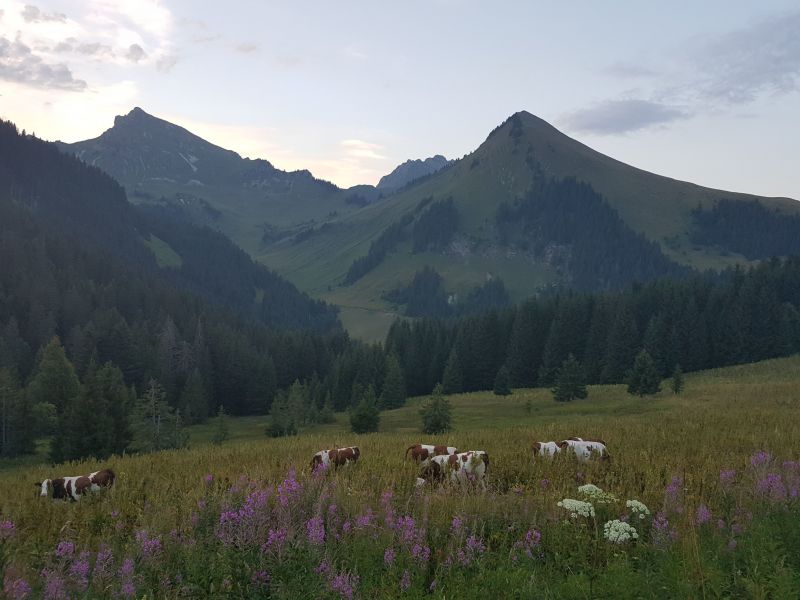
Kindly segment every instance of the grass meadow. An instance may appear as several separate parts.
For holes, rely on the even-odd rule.
[[[0,472],[0,569],[7,598],[743,598],[797,598],[800,582],[800,357],[688,375],[684,394],[641,399],[628,396],[622,386],[591,386],[589,399],[565,405],[554,404],[547,390],[518,390],[508,398],[482,393],[453,396],[454,431],[434,439],[419,433],[419,399],[411,399],[404,408],[382,414],[381,433],[357,436],[347,432],[346,417],[291,438],[272,440],[263,437],[265,418],[231,420],[231,438],[220,446],[211,445],[212,423],[193,428],[190,449],[53,467],[39,463],[4,464]],[[402,457],[407,446],[418,441],[446,443],[489,452],[488,490],[446,486],[415,488],[416,467]],[[104,465],[114,469],[119,479],[110,491],[71,504],[38,498],[34,483],[46,477],[86,473]],[[534,440],[559,440],[573,435],[605,439],[613,460],[580,464],[567,457],[533,463],[529,447]],[[362,460],[337,472],[309,473],[309,460],[315,451],[336,445],[359,445]]]

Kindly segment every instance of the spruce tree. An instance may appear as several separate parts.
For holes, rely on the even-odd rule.
[[[503,366],[498,371],[495,379],[493,391],[495,395],[502,396],[506,396],[511,394],[511,390],[509,386],[509,372],[507,367]]]
[[[351,411],[350,417],[351,431],[354,433],[360,434],[378,431],[380,419],[380,414],[373,386],[369,384],[363,393],[360,401]]]
[[[227,417],[224,411],[224,407],[220,404],[217,414],[214,434],[212,438],[212,444],[220,445],[229,438],[229,433],[227,421]]]
[[[80,383],[74,367],[67,357],[58,337],[54,337],[43,349],[36,373],[27,390],[31,401],[35,404],[42,402],[52,403],[60,414],[77,397],[80,391]]]
[[[449,355],[445,368],[441,385],[443,394],[453,394],[463,392],[463,381],[460,358],[455,345]]]
[[[583,399],[588,396],[588,392],[586,388],[585,377],[581,366],[572,354],[569,354],[562,364],[556,374],[554,387],[551,390],[556,401],[561,402],[567,402],[576,399]]]
[[[609,335],[609,339],[601,378],[604,383],[615,383],[623,381],[628,370],[635,356],[638,335],[636,322],[628,303],[624,302],[619,308]]]
[[[29,401],[20,387],[15,372],[12,368],[0,368],[0,456],[8,457],[35,452],[35,422]]]
[[[676,395],[681,393],[684,387],[683,374],[680,365],[675,365],[670,383],[670,387],[674,395]]]
[[[151,379],[143,396],[136,401],[133,413],[133,439],[131,445],[132,450],[142,452],[149,452],[181,447],[185,445],[186,440],[179,411],[174,411],[165,400],[166,394],[159,382],[155,379]]]
[[[327,424],[334,423],[336,420],[333,408],[333,405],[330,393],[329,391],[326,395],[324,403],[322,408],[319,414],[319,422],[322,424]]]
[[[205,421],[209,414],[208,400],[203,380],[198,369],[195,368],[190,375],[183,387],[178,405],[182,411],[187,423],[201,423]]]
[[[380,398],[380,407],[385,410],[388,410],[402,407],[405,403],[406,397],[404,376],[398,359],[395,353],[391,353],[387,359],[386,364],[386,373]]]
[[[297,427],[293,417],[288,395],[285,390],[281,390],[276,393],[270,409],[269,417],[270,417],[269,423],[266,429],[266,434],[270,437],[279,437],[297,435]]]
[[[661,376],[651,356],[646,350],[642,350],[636,357],[629,379],[628,386],[628,393],[634,395],[642,396],[656,394],[660,390]]]
[[[442,384],[437,384],[435,387],[431,396],[423,405],[420,410],[420,414],[422,418],[422,432],[428,434],[435,435],[447,432],[451,429],[451,423],[452,419],[450,402],[444,394]]]

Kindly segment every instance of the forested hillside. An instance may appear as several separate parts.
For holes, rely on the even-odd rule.
[[[662,376],[667,376],[678,364],[685,372],[788,355],[800,351],[800,258],[775,259],[746,271],[738,268],[715,277],[655,281],[614,294],[565,293],[554,297],[532,300],[509,310],[492,312],[455,321],[428,320],[396,322],[387,337],[386,350],[397,355],[404,371],[407,390],[412,395],[427,394],[441,381],[448,392],[491,390],[500,368],[506,366],[512,387],[550,386],[558,369],[571,353],[577,359],[589,383],[619,383],[625,381],[639,350],[647,349]]]

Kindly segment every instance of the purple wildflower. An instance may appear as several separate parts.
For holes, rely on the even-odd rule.
[[[344,573],[340,573],[333,578],[330,583],[332,591],[339,593],[341,597],[348,600],[352,600],[354,596],[354,590],[360,578],[357,576]]]
[[[771,454],[767,452],[762,450],[755,453],[750,457],[750,463],[753,468],[757,468],[765,465],[770,462],[771,458]]]
[[[471,551],[473,555],[482,554],[485,552],[486,548],[482,540],[478,537],[474,535],[470,535],[466,541],[466,545],[467,549]]]
[[[736,476],[736,470],[730,469],[721,470],[719,476],[720,483],[725,487],[730,486],[733,482]]]
[[[550,484],[549,480],[545,478],[540,481],[540,486],[542,489],[546,489],[548,488]]]
[[[363,529],[371,525],[374,517],[372,510],[368,507],[364,513],[356,518],[356,529]]]
[[[63,541],[58,543],[55,553],[56,557],[61,558],[67,557],[71,557],[74,553],[75,547],[74,543],[70,541]]]
[[[416,543],[412,548],[411,553],[413,558],[423,563],[428,561],[431,555],[431,551],[429,547],[420,543]]]
[[[41,576],[44,581],[43,596],[44,600],[67,600],[67,587],[62,577],[55,571],[47,569],[43,569]]]
[[[32,593],[32,590],[29,584],[23,578],[6,578],[3,588],[4,595],[11,600],[24,600],[30,597]]]
[[[702,525],[706,523],[710,520],[712,516],[711,512],[706,505],[702,504],[698,506],[696,514],[696,522],[698,525]]]
[[[307,538],[312,545],[322,545],[325,540],[325,531],[324,522],[321,517],[317,516],[310,519],[306,522]]]
[[[212,484],[213,480],[213,476],[210,472],[203,477],[204,482],[207,486]]]
[[[534,530],[528,530],[522,539],[514,543],[514,548],[523,552],[530,558],[533,558],[535,549],[539,546],[541,539],[541,532]],[[516,553],[512,554],[512,559],[516,560]]]
[[[121,589],[121,595],[126,598],[130,598],[135,597],[136,591],[135,585],[131,581],[127,581],[122,584]]]
[[[268,533],[267,540],[261,547],[262,552],[270,552],[279,554],[283,548],[288,538],[288,530],[281,528],[277,529],[270,529]]]
[[[452,520],[451,527],[452,533],[456,533],[460,532],[461,529],[463,524],[463,520],[457,516],[454,516]]]
[[[16,532],[15,526],[13,522],[9,520],[0,521],[0,541],[8,539],[14,536]]]
[[[140,545],[140,550],[143,556],[149,558],[153,557],[160,553],[162,549],[161,537],[156,537],[150,538],[148,534],[147,530],[139,530],[135,536]]]
[[[302,485],[296,480],[296,473],[294,469],[291,469],[282,483],[278,485],[278,498],[281,506],[286,507],[290,504],[291,501],[299,496],[302,491]]]
[[[84,551],[79,556],[72,564],[70,568],[70,574],[77,586],[81,591],[85,591],[88,586],[88,579],[90,568],[89,558],[91,553]]]
[[[384,553],[384,561],[387,566],[392,566],[394,562],[396,557],[396,553],[394,549],[390,547],[387,547]]]
[[[133,559],[129,558],[125,558],[120,568],[119,572],[121,576],[125,578],[129,578],[133,575],[135,566]]]
[[[785,500],[787,495],[787,491],[784,485],[780,474],[774,473],[770,473],[758,481],[756,487],[759,494],[764,497],[768,498],[773,501],[777,502]]]
[[[662,511],[655,515],[652,525],[652,541],[655,546],[663,548],[668,546],[677,539],[677,533],[670,523],[665,513]]]
[[[408,515],[399,517],[395,523],[395,527],[403,542],[405,543],[409,543],[413,541],[415,536],[415,522],[413,517]]]
[[[400,588],[402,592],[406,592],[410,588],[411,584],[411,578],[410,573],[407,568],[404,572],[402,577],[400,581]]]
[[[252,584],[258,587],[267,587],[270,581],[270,577],[266,570],[254,571],[250,579]]]
[[[93,579],[98,580],[102,580],[110,576],[111,567],[113,560],[113,553],[109,546],[105,544],[101,544],[97,552],[93,574]]]
[[[316,574],[329,574],[331,570],[331,566],[329,561],[326,559],[320,562],[320,563],[314,570]]]

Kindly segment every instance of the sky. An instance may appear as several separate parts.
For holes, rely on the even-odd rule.
[[[667,176],[717,188],[800,199],[800,8],[796,0],[640,2],[459,0],[338,0],[197,2],[189,0],[0,0],[0,116],[43,138],[71,142],[98,136],[134,106],[183,126],[214,143],[253,158],[265,158],[283,170],[306,169],[341,186],[375,182],[402,161],[440,154],[457,159],[478,147],[492,129],[516,111],[527,110],[589,146],[632,165]]]

